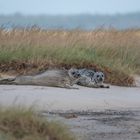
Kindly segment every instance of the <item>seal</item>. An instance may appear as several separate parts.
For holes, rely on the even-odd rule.
[[[80,74],[80,78],[78,79],[76,84],[87,87],[100,88],[109,88],[109,86],[104,84],[104,82],[103,84],[105,78],[104,73],[100,71],[96,71],[88,69],[73,69],[73,67],[71,71],[76,72],[74,73]]]
[[[5,84],[22,85],[30,85],[43,86],[58,87],[72,89],[78,89],[74,87],[72,87],[76,82],[77,84],[77,80],[79,80],[80,76],[80,74],[79,73],[72,70],[73,69],[69,70],[59,70],[55,69],[57,70],[47,70],[44,72],[40,74],[38,74],[34,76],[19,76],[11,78],[6,78],[0,79],[0,84]]]

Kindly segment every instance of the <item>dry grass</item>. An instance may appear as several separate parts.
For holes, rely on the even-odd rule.
[[[49,122],[44,118],[38,116],[35,112],[30,109],[16,108],[10,108],[8,109],[0,109],[0,139],[5,140],[74,140],[74,137],[70,136],[70,134],[65,127],[57,123],[53,122]]]
[[[68,68],[72,66],[79,67],[84,67],[103,70],[107,76],[106,81],[113,84],[122,85],[132,85],[134,81],[130,75],[135,74],[140,74],[140,30],[134,30],[118,31],[114,29],[107,30],[101,29],[96,30],[92,31],[81,31],[75,30],[69,31],[57,30],[51,31],[43,30],[36,28],[32,28],[30,29],[14,29],[10,31],[6,31],[5,29],[0,29],[0,68],[5,71],[12,70],[19,70],[23,69],[24,72],[32,69],[43,70],[49,67],[63,67]],[[13,67],[14,63],[17,69]]]

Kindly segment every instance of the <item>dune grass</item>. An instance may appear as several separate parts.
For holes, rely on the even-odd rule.
[[[40,116],[37,115],[33,110],[29,109],[18,108],[14,107],[16,108],[6,108],[4,109],[0,108],[0,140],[73,140],[75,139],[68,131],[64,126],[59,124],[55,122],[49,122],[44,118]]]
[[[111,78],[107,78],[107,82],[120,85],[119,84],[121,81],[116,82],[116,77],[113,76],[118,73],[118,75],[124,76],[124,79],[128,81],[134,81],[130,78],[126,78],[133,74],[140,74],[140,30],[132,30],[118,31],[114,29],[105,30],[103,29],[99,29],[92,31],[84,31],[74,30],[70,31],[58,30],[42,30],[38,28],[32,28],[28,29],[15,29],[8,31],[4,29],[0,29],[0,61],[1,65],[14,62],[19,63],[23,62],[29,64],[37,65],[37,67],[41,67],[48,66],[55,66],[60,67],[58,66],[68,67],[72,66],[79,67],[86,67],[96,69],[100,69],[104,71],[107,75],[112,77]],[[123,78],[123,77],[119,77],[119,79]],[[131,85],[132,83],[127,84]],[[126,81],[123,82],[126,83]]]

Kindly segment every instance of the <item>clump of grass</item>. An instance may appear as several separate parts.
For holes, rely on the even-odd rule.
[[[57,123],[53,122],[49,122],[45,119],[41,117],[40,117],[33,111],[29,109],[14,108],[4,109],[0,108],[0,138],[1,136],[3,140],[40,140],[74,140],[74,139],[66,129],[65,127]]]
[[[29,29],[15,29],[8,31],[4,29],[0,29],[0,61],[1,65],[8,63],[17,62],[21,63],[22,61],[28,64],[36,64],[39,68],[41,64],[49,66],[51,65],[60,67],[62,63],[66,66],[73,66],[76,64],[77,67],[89,67],[94,65],[98,65],[98,67],[110,76],[109,73],[104,70],[108,69],[116,74],[119,72],[121,76],[126,75],[130,78],[129,75],[135,74],[139,74],[140,72],[140,30],[132,30],[118,31],[114,29],[105,30],[103,29],[99,29],[92,31],[85,31],[71,30],[73,31],[56,30],[50,31],[46,30],[42,30],[38,28],[31,28]],[[111,79],[112,80],[106,81],[117,85],[120,81],[115,80]],[[129,85],[134,83],[132,82],[127,84]],[[111,76],[111,78],[116,78],[114,77]],[[126,79],[122,77],[118,77],[121,78]],[[128,82],[129,80],[125,81]]]

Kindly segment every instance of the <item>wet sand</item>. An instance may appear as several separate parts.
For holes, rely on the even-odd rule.
[[[57,114],[53,113],[45,113],[45,111],[42,115],[46,117],[47,115],[47,119],[51,120],[60,121],[58,122],[63,123],[67,126],[68,126],[71,131],[77,136],[77,140],[140,140],[140,110],[128,110],[124,111],[114,110],[103,110],[105,111],[89,112],[73,112],[72,114],[68,113],[61,113]],[[73,117],[67,117],[69,116],[75,116]]]

